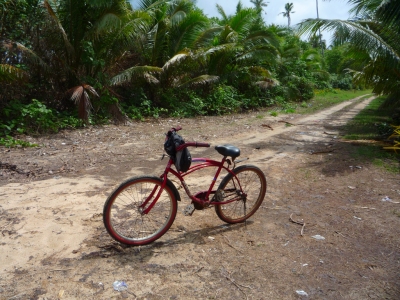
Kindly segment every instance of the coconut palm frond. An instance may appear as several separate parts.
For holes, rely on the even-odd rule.
[[[185,48],[192,48],[193,44],[197,40],[198,36],[202,34],[203,31],[207,29],[208,19],[199,11],[195,11],[187,14],[185,18],[175,26],[171,28],[169,33],[170,39],[169,38],[170,46],[170,56],[174,55],[178,52]]]
[[[224,23],[228,22],[229,19],[221,5],[217,4],[216,3],[216,7],[219,14],[221,15],[223,22]]]
[[[82,86],[85,90],[86,91],[90,92],[90,94],[95,95],[93,96],[99,97],[99,96],[95,89],[91,86],[87,84],[83,84]]]
[[[52,7],[49,3],[48,0],[44,0],[44,6],[52,19],[56,23],[59,30],[62,35],[67,51],[71,54],[72,54],[75,52],[74,48],[70,42],[66,33],[57,15],[54,11]]]
[[[152,49],[152,54],[151,65],[158,66],[162,66],[164,59],[163,54],[165,51],[165,42],[167,35],[168,37],[168,32],[169,26],[168,28],[167,20],[163,20],[159,22],[158,22],[153,31],[152,30],[153,36],[151,39],[152,43],[151,47]]]
[[[356,22],[351,21],[335,20],[311,19],[307,19],[301,23],[299,30],[300,34],[304,34],[311,36],[316,33],[319,29],[331,31],[335,31],[334,40],[335,38],[335,44],[342,44],[351,40],[353,45],[361,49],[367,49],[373,52],[380,52],[384,51],[388,53],[398,60],[400,61],[400,55],[396,49],[394,48],[380,36],[368,28]]]
[[[49,68],[47,64],[34,52],[32,50],[17,42],[5,41],[1,42],[0,41],[0,46],[10,52],[17,51],[22,53],[23,59],[31,63],[40,67],[44,70],[49,70]]]
[[[234,42],[234,43],[238,42],[239,36],[237,32],[233,31],[229,32],[226,36],[225,40],[227,41],[225,42],[230,42],[230,43]]]
[[[266,69],[262,67],[258,66],[248,67],[249,72],[253,75],[260,76],[266,78],[272,78],[272,75],[269,70]]]
[[[80,98],[82,97],[84,90],[83,86],[76,86],[78,87],[74,87],[68,90],[67,93],[71,95],[70,98],[73,102],[74,101],[76,105],[78,103]]]
[[[147,83],[156,85],[160,83],[160,81],[154,76],[149,73],[145,73],[143,76],[145,80]]]
[[[229,23],[230,27],[240,35],[240,36],[245,37],[249,32],[258,16],[254,10],[252,9],[242,9],[242,10],[237,13],[237,14],[233,16]]]
[[[177,87],[185,87],[201,85],[217,82],[219,81],[219,76],[207,75],[202,75],[195,78],[193,78],[181,84],[177,85]]]
[[[182,11],[176,11],[172,17],[171,15],[170,21],[172,26],[176,26],[180,23],[185,19],[187,15],[186,12]]]
[[[18,68],[11,65],[5,64],[0,64],[0,83],[1,81],[6,82],[11,82],[15,80],[22,79],[27,76],[27,73],[24,71]]]
[[[155,67],[149,66],[136,66],[131,68],[130,68],[115,76],[111,79],[111,85],[119,85],[127,82],[131,82],[135,77],[146,77],[146,74],[156,73],[160,73],[163,71],[162,68]]]
[[[167,12],[171,19],[178,13],[180,14],[182,12],[186,14],[192,11],[193,5],[194,4],[190,1],[182,0],[176,0],[174,1],[169,1],[168,4],[169,4]]]
[[[112,31],[116,30],[122,25],[122,21],[120,17],[114,13],[107,13],[103,15],[93,24],[93,26],[91,29],[86,35],[87,36],[91,35],[97,38],[103,34]]]
[[[155,10],[159,7],[164,5],[170,1],[170,0],[149,0],[140,0],[139,3],[139,9],[141,10],[148,11]]]
[[[269,78],[265,78],[265,79],[255,82],[255,85],[261,88],[262,89],[266,90],[274,86],[275,86],[279,85],[279,81],[278,81],[274,79]]]
[[[211,44],[211,42],[217,35],[217,34],[221,32],[224,27],[219,26],[215,26],[202,31],[201,31],[192,44],[194,49],[205,47]]]
[[[365,15],[370,15],[372,11],[373,13],[379,7],[382,2],[386,2],[388,1],[376,0],[366,0],[368,1],[362,0],[348,0],[348,3],[353,7],[348,11],[352,14],[356,16]]]
[[[87,125],[89,122],[89,117],[92,106],[90,99],[89,93],[93,95],[98,97],[98,95],[94,88],[92,86],[85,84],[81,84],[83,85],[76,86],[68,90],[66,93],[70,95],[70,99],[78,106],[78,115],[80,119],[82,119]]]
[[[165,63],[163,67],[162,66],[163,71],[165,71],[169,69],[170,67],[180,63],[184,60],[189,56],[190,56],[190,52],[188,51],[181,51],[181,52],[177,54]]]
[[[244,41],[246,43],[250,42],[254,43],[254,41],[258,41],[262,43],[268,43],[277,48],[280,46],[280,41],[278,37],[273,31],[269,30],[262,30],[258,31],[252,32],[248,35],[247,35]]]
[[[243,5],[241,1],[239,0],[236,7],[236,13],[240,12],[243,8]]]
[[[214,47],[213,47],[209,49],[204,53],[207,55],[215,55],[216,53],[225,52],[229,52],[236,48],[237,45],[234,43],[228,43],[230,44],[225,44]]]
[[[384,1],[379,1],[381,2],[377,8],[376,13],[376,17],[380,19],[385,24],[397,24],[398,27],[400,23],[400,5],[399,1],[393,0],[382,0]]]
[[[255,60],[264,60],[266,59],[272,61],[276,60],[276,57],[278,53],[278,50],[274,47],[271,45],[265,44],[260,46],[247,49],[241,54],[236,57],[236,61]]]

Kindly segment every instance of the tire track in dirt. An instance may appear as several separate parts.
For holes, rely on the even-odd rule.
[[[346,278],[341,279],[341,273],[330,274],[326,269],[313,273],[314,268],[323,268],[321,253],[329,253],[328,244],[319,249],[311,239],[299,240],[297,232],[288,229],[286,213],[291,210],[299,213],[309,205],[321,205],[322,193],[307,190],[307,186],[299,186],[295,191],[300,196],[315,197],[313,203],[291,201],[285,187],[297,182],[289,166],[294,165],[312,150],[322,150],[336,146],[340,127],[371,101],[374,97],[361,101],[356,98],[310,116],[286,120],[296,125],[288,127],[272,118],[274,130],[268,131],[258,127],[245,133],[208,139],[212,143],[231,143],[241,148],[243,157],[250,156],[249,163],[259,166],[266,172],[269,185],[267,199],[246,228],[243,224],[228,226],[220,221],[211,210],[197,211],[191,218],[183,217],[180,211],[188,203],[186,198],[180,203],[178,216],[170,231],[154,244],[139,248],[126,248],[114,243],[104,230],[101,218],[102,206],[116,179],[102,176],[80,176],[37,181],[26,184],[17,183],[2,185],[2,200],[0,209],[2,233],[0,259],[3,263],[0,267],[0,299],[24,299],[41,297],[55,299],[108,299],[112,298],[151,299],[299,299],[294,290],[306,286],[314,298],[339,299],[340,294],[334,292],[338,285],[327,286],[335,280],[346,282]],[[148,169],[158,174],[162,168],[159,161],[153,161],[154,153],[149,153],[143,160],[151,158],[150,164],[130,169],[140,173]],[[309,233],[332,225],[337,220],[332,218],[326,221],[313,215],[316,220],[314,226],[310,225]],[[120,294],[111,288],[113,280],[125,280],[129,284],[128,292]],[[324,278],[325,282],[312,283],[310,278]],[[336,251],[333,256],[344,265],[343,259]],[[202,181],[201,177],[189,182],[196,186]],[[350,299],[363,299],[361,291]],[[310,259],[316,266],[304,269]],[[353,212],[346,212],[355,223]],[[332,267],[327,257],[326,262],[327,268]],[[204,152],[215,153],[211,148]],[[307,250],[299,251],[304,244]],[[204,153],[200,148],[194,153]],[[297,246],[293,248],[286,247],[293,244]]]

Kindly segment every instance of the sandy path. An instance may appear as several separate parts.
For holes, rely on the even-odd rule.
[[[92,286],[77,289],[73,283],[81,280],[82,276],[76,268],[80,263],[71,265],[70,261],[84,259],[87,255],[98,251],[98,245],[95,244],[102,227],[101,220],[102,207],[107,196],[116,182],[100,176],[81,176],[70,178],[56,176],[55,178],[27,183],[13,183],[2,186],[0,193],[1,238],[0,243],[0,299],[26,299],[30,297],[53,299],[77,299],[84,298],[97,299],[96,293],[100,293],[103,300],[118,296],[110,287],[114,279],[121,278],[127,270],[115,268],[108,269],[107,279],[96,273],[96,266],[92,266],[91,271],[86,274],[93,274]],[[360,102],[356,98],[315,114],[294,120],[295,126],[286,127],[284,123],[275,123],[274,130],[266,130],[261,134],[253,131],[225,139],[212,140],[212,144],[230,142],[234,139],[242,150],[243,156],[249,156],[252,164],[258,165],[263,170],[277,169],[288,162],[295,160],[298,153],[303,154],[314,147],[329,146],[337,132],[331,129],[343,125],[371,101],[373,97]],[[219,224],[218,220],[204,222],[204,212],[200,210],[189,225],[186,218],[178,217],[174,227],[164,240],[168,247],[168,240],[174,241],[181,238],[181,228],[195,230],[197,222],[203,222],[202,227]],[[180,254],[179,259],[173,254],[154,248],[152,257],[147,260],[148,264],[166,267],[190,261],[190,258]],[[59,278],[54,282],[45,276],[38,280],[32,279],[24,282],[25,286],[9,285],[10,280],[14,280],[18,274],[29,274],[32,278],[32,271],[44,274],[53,273],[54,278]],[[149,278],[140,279],[144,285],[135,288],[135,295],[145,295],[155,290],[161,281],[153,279],[150,283]],[[274,179],[270,182],[268,196],[271,201],[280,201],[279,182],[283,174],[271,174]],[[58,276],[66,276],[73,281],[69,285],[63,284]],[[186,254],[197,250],[194,244],[186,244]],[[153,170],[158,174],[163,167],[155,160]],[[201,181],[201,177],[188,182],[193,185]],[[324,125],[328,122],[331,130],[328,135]],[[102,231],[100,244],[107,237]],[[60,260],[66,262],[65,267],[59,265]],[[199,150],[193,150],[194,155],[202,152]],[[125,297],[134,299],[133,293]],[[83,263],[82,268],[88,268],[87,263]],[[113,264],[108,259],[105,265]],[[140,169],[136,174],[142,174]],[[108,287],[104,293],[104,286]],[[199,266],[193,262],[193,266]]]

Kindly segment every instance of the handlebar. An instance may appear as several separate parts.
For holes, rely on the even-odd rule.
[[[208,147],[212,146],[208,143],[192,142],[188,142],[186,143],[181,145],[176,148],[176,151],[179,151],[185,148],[190,147]]]
[[[176,148],[176,151],[179,151],[185,148],[190,147],[208,147],[212,146],[208,143],[194,142],[188,142],[181,145]],[[166,139],[167,140],[170,135],[174,132],[176,132],[182,129],[182,128],[180,125],[176,127],[173,127],[168,131]]]
[[[176,132],[182,130],[182,128],[179,124],[177,127],[172,127],[170,130],[170,132],[175,131]]]

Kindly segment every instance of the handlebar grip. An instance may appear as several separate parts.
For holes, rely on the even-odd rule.
[[[183,128],[179,125],[170,129],[174,131],[176,132],[182,129]]]
[[[196,142],[196,145],[194,146],[199,147],[209,147],[212,146],[208,143],[202,143]]]
[[[179,151],[185,148],[190,147],[210,147],[210,144],[206,143],[190,142],[183,144],[178,146],[176,149],[176,151]]]

